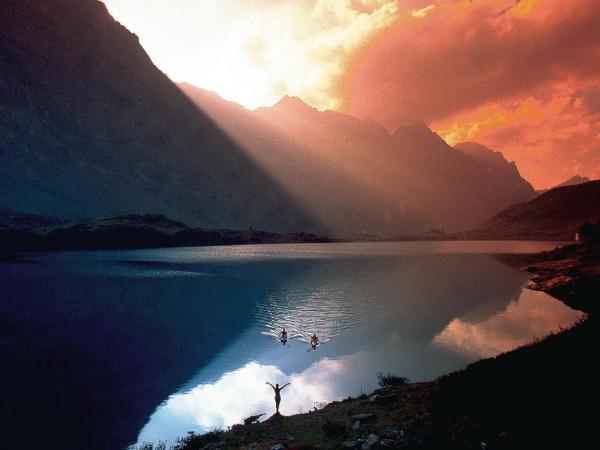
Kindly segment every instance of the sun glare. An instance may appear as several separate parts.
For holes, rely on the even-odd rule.
[[[334,1],[330,0],[181,0],[175,3],[156,0],[103,0],[114,17],[138,35],[142,44],[157,66],[175,81],[185,81],[216,92],[226,99],[235,101],[249,108],[273,104],[285,95],[299,96],[315,107],[322,109],[335,108],[339,101],[334,94],[336,79],[344,73],[345,65],[351,53],[376,31],[392,23],[397,14],[397,2],[393,0]]]

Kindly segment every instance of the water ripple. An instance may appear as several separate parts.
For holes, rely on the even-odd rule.
[[[281,330],[285,328],[290,339],[298,339],[305,342],[309,342],[313,332],[319,336],[320,342],[325,343],[344,330],[355,326],[369,318],[371,301],[367,299],[359,299],[355,296],[343,296],[338,290],[324,289],[315,289],[311,292],[290,290],[281,295],[269,295],[265,302],[257,306],[255,315],[258,321],[266,329],[261,333],[277,338]]]

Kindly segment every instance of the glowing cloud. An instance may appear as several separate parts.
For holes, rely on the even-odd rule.
[[[403,124],[420,121],[428,123],[452,143],[471,138],[503,152],[516,161],[525,176],[538,187],[548,187],[577,173],[593,178],[600,176],[600,149],[597,129],[600,92],[600,38],[600,2],[593,0],[566,2],[559,0],[500,0],[492,2],[485,0],[439,0],[427,2],[411,2],[412,13],[379,32],[352,58],[341,86],[342,109],[353,115],[375,119],[392,130]],[[428,9],[428,2],[436,7]]]
[[[301,97],[307,102],[320,109],[337,107],[338,101],[332,93],[332,84],[344,72],[347,59],[373,33],[391,23],[397,11],[396,0],[183,0],[174,3],[157,0],[104,0],[112,14],[131,30],[139,35],[141,43],[157,65],[176,81],[185,81],[216,92],[225,98],[238,102],[249,108],[273,104],[286,94]]]

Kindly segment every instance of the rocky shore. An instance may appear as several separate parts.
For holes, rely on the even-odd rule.
[[[585,448],[593,437],[594,428],[588,411],[591,401],[589,395],[596,383],[597,373],[593,356],[597,332],[593,312],[600,290],[600,248],[596,246],[570,245],[536,255],[523,257],[515,255],[501,257],[505,262],[535,274],[529,284],[529,288],[544,291],[587,313],[586,318],[571,328],[519,349],[469,365],[466,369],[446,375],[435,381],[382,387],[369,395],[332,402],[311,412],[287,417],[275,415],[265,421],[236,425],[225,431],[218,430],[202,435],[191,433],[181,438],[173,448],[177,450],[232,448],[282,450],[286,449],[339,448],[370,450],[387,448],[420,449],[504,449],[527,448]],[[157,445],[146,444],[143,450],[158,449]]]

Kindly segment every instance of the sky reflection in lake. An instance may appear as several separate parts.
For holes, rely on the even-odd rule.
[[[292,383],[282,393],[281,413],[290,414],[311,410],[316,404],[371,390],[377,385],[377,371],[392,372],[417,381],[430,379],[465,366],[470,362],[515,348],[575,322],[582,315],[545,294],[524,289],[528,276],[505,265],[492,256],[481,254],[423,254],[400,255],[380,254],[359,257],[337,256],[294,272],[288,281],[270,291],[253,309],[250,326],[177,391],[168,397],[156,410],[140,433],[138,442],[164,440],[171,441],[189,431],[202,431],[232,425],[253,414],[265,413],[264,419],[274,413],[273,391],[264,383]],[[309,348],[308,339],[314,331],[322,338],[323,344],[315,352]],[[291,339],[285,348],[275,338],[282,327],[288,329]]]

